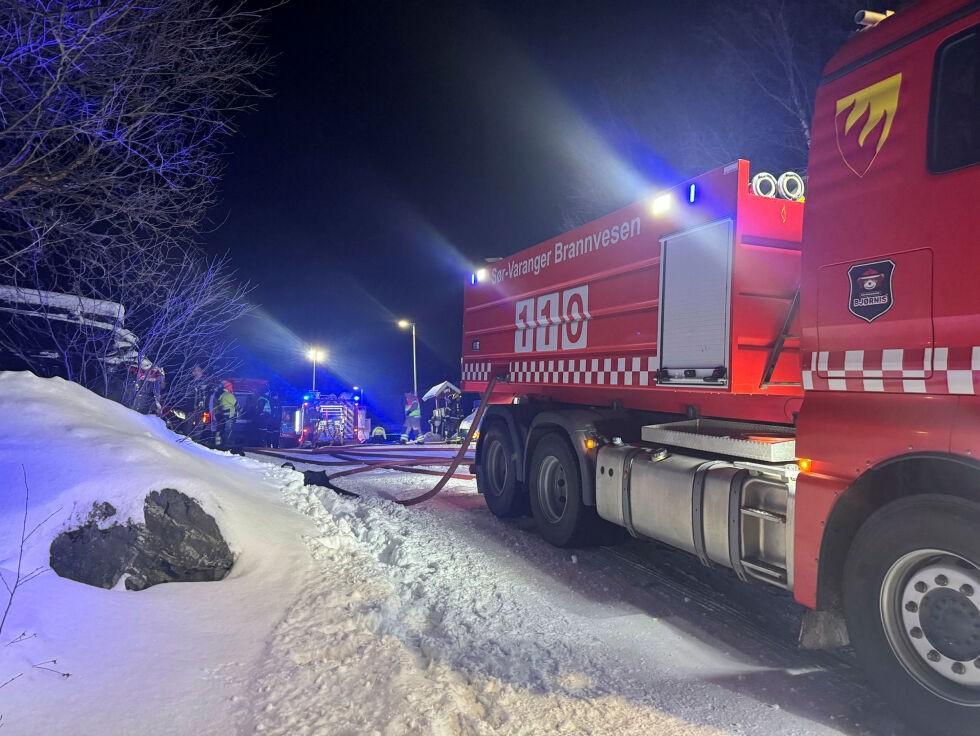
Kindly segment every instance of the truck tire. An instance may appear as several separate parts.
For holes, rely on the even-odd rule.
[[[616,528],[598,517],[595,508],[584,504],[581,491],[582,486],[577,459],[572,448],[564,437],[556,433],[549,433],[542,438],[534,448],[528,480],[531,511],[537,527],[543,538],[551,544],[561,547],[584,546],[607,543],[607,527]]]
[[[844,574],[844,611],[850,636],[859,659],[872,682],[899,712],[926,734],[980,734],[980,505],[963,499],[939,495],[920,495],[896,501],[874,513],[862,526],[848,554]]]
[[[488,425],[481,439],[481,463],[475,467],[478,491],[483,494],[488,507],[495,516],[502,518],[520,516],[527,513],[527,496],[522,485],[518,480],[517,453],[507,429],[495,422]]]

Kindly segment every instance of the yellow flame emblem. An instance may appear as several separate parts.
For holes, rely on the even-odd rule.
[[[836,101],[835,129],[838,148],[845,163],[860,178],[867,173],[890,134],[898,105],[902,74],[899,73]]]

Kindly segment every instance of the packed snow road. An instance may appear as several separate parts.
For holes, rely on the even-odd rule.
[[[434,478],[381,470],[342,479],[338,484],[362,496],[350,499],[322,487],[290,485],[284,491],[287,502],[312,518],[320,534],[306,541],[317,562],[298,600],[276,630],[256,677],[246,722],[265,733],[396,734],[863,734],[911,736],[867,687],[847,654],[798,651],[795,641],[802,609],[780,590],[742,584],[726,571],[703,569],[696,559],[659,545],[629,543],[621,547],[571,551],[552,548],[535,535],[531,520],[503,521],[490,515],[472,480],[453,480],[440,497],[410,510],[383,499],[416,495],[430,486]],[[297,469],[322,469],[327,456],[290,451]]]

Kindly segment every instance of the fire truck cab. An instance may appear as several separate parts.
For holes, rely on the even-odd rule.
[[[805,203],[759,194],[746,161],[731,164],[481,269],[464,292],[463,391],[481,391],[498,376],[477,449],[475,472],[489,508],[502,517],[530,511],[544,538],[559,545],[597,544],[622,533],[669,543],[748,580],[784,587],[809,609],[802,640],[812,646],[839,646],[850,640],[871,680],[920,730],[946,734],[980,733],[980,401],[980,291],[977,287],[980,218],[980,3],[964,0],[924,0],[890,16],[873,18],[826,66],[816,99]]]

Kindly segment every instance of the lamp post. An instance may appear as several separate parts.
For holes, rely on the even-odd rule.
[[[307,359],[313,362],[313,375],[312,390],[316,391],[316,371],[317,363],[326,359],[326,351],[316,348],[309,348],[307,352]]]
[[[413,391],[417,401],[418,400],[417,381],[417,364],[416,341],[416,324],[406,319],[402,319],[398,321],[398,326],[403,329],[411,327],[412,337],[413,372]]]

